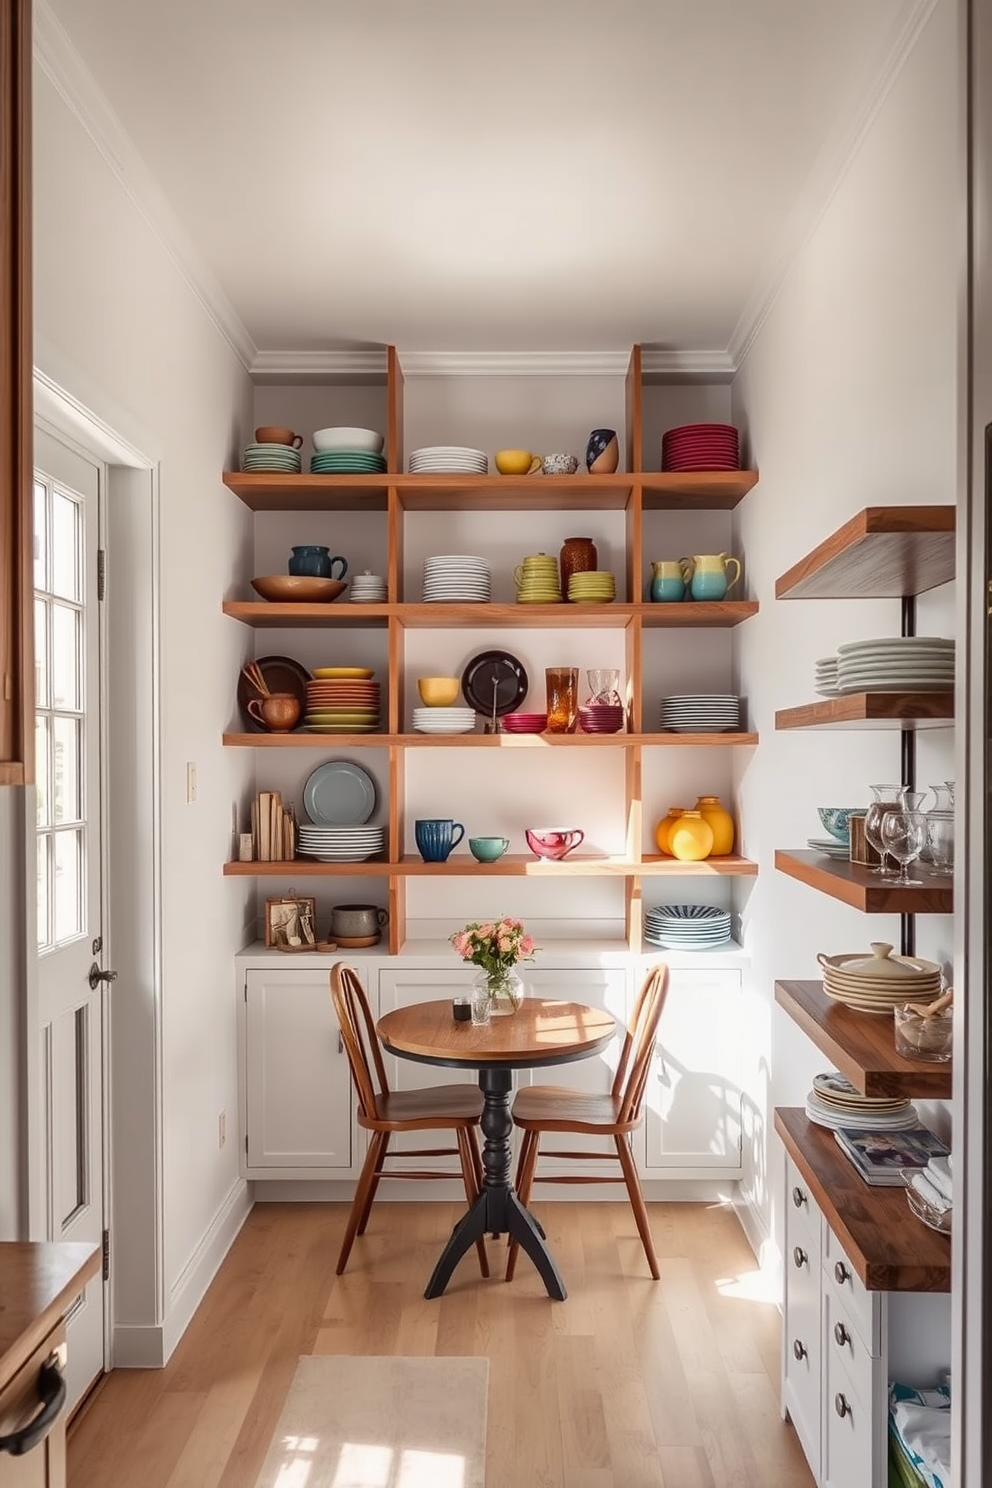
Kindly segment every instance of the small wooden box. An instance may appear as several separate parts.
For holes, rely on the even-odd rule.
[[[849,815],[849,857],[851,862],[864,866],[876,867],[881,864],[882,856],[867,840],[864,833],[865,813]],[[894,869],[898,869],[898,864],[887,854],[888,865]]]

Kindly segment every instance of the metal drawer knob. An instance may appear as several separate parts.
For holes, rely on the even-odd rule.
[[[808,1258],[807,1253],[798,1245],[794,1247],[793,1256],[796,1267],[800,1267],[808,1263]]]
[[[834,1270],[835,1279],[837,1283],[842,1285],[851,1280],[852,1274],[846,1265],[841,1261],[837,1261]]]
[[[801,1361],[807,1356],[808,1352],[801,1340],[795,1339],[793,1345],[793,1350],[794,1356],[797,1361]]]
[[[834,1332],[835,1340],[839,1346],[843,1347],[851,1342],[851,1336],[845,1325],[841,1322],[835,1323]]]
[[[803,1204],[807,1203],[808,1199],[806,1193],[797,1185],[792,1188],[792,1199],[795,1207],[801,1208]]]
[[[838,1392],[835,1397],[834,1404],[835,1410],[838,1416],[842,1418],[851,1413],[851,1408],[843,1393]]]

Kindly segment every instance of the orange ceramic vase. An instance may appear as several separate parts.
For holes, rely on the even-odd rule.
[[[713,832],[709,824],[696,809],[685,812],[674,822],[670,831],[669,842],[671,855],[681,861],[699,861],[708,857],[713,850]]]
[[[735,825],[733,817],[723,806],[717,796],[709,795],[698,797],[695,808],[711,828],[713,835],[713,844],[710,855],[717,856],[729,855],[733,850],[735,833]]]
[[[671,831],[676,821],[683,815],[685,808],[677,806],[670,808],[667,815],[658,822],[655,831],[655,839],[658,851],[663,855],[671,856],[670,837]]]

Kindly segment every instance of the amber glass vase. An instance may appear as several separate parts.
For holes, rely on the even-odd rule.
[[[568,582],[571,575],[575,573],[593,571],[597,569],[598,555],[596,547],[592,539],[588,537],[568,537],[564,541],[559,554],[559,562],[562,597],[567,600],[568,596]]]

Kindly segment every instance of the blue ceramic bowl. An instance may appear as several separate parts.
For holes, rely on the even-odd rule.
[[[840,843],[844,845],[849,845],[849,818],[852,812],[859,812],[864,808],[845,808],[830,806],[817,807],[818,814],[821,822],[826,831]]]

